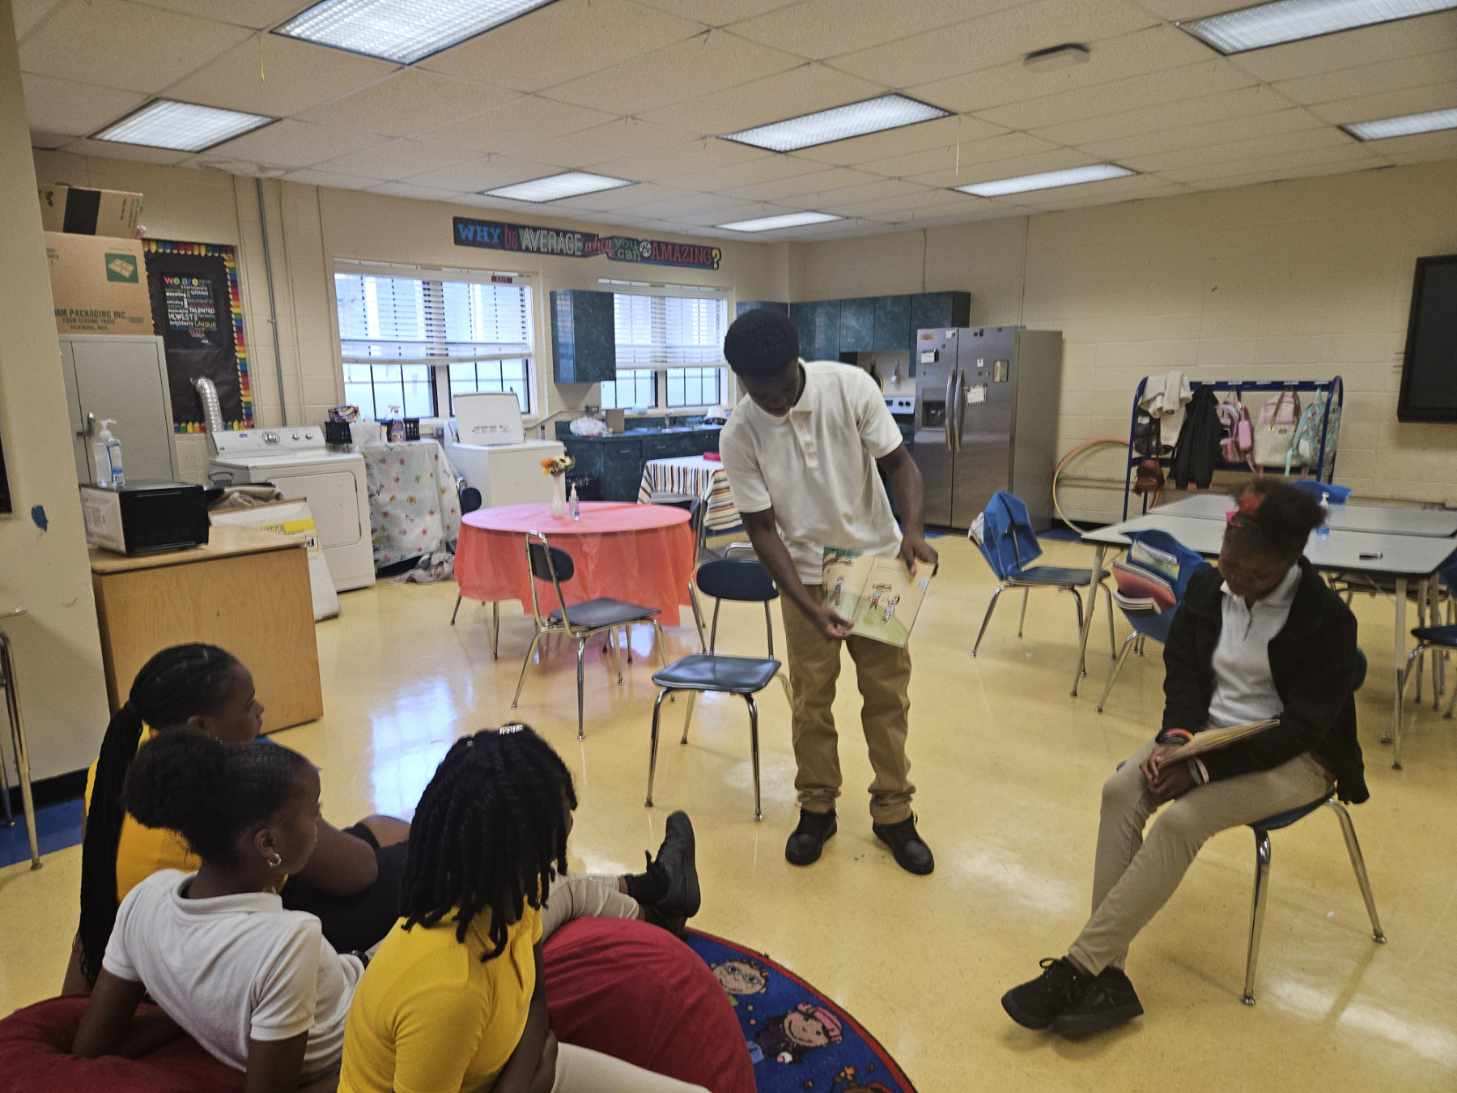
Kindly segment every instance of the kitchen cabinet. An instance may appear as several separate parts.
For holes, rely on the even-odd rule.
[[[638,497],[644,459],[643,454],[643,444],[639,438],[609,438],[602,443],[603,453],[601,485],[602,500],[635,502]]]
[[[787,315],[790,311],[789,305],[781,301],[759,300],[741,300],[736,303],[735,317],[741,316],[748,311],[758,309],[765,309]]]
[[[909,376],[915,376],[917,368],[916,340],[918,331],[925,329],[956,328],[970,326],[971,298],[967,292],[936,292],[916,294],[910,297],[910,326],[905,344],[909,353]]]
[[[911,327],[911,295],[888,295],[874,298],[874,334],[871,348],[876,351],[904,352],[909,338],[913,337],[914,332]]]
[[[840,300],[838,341],[836,355],[828,359],[838,359],[838,353],[869,351],[875,349],[875,322],[876,302],[873,297]]]
[[[613,293],[581,290],[560,290],[551,292],[551,328],[555,382],[567,384],[590,384],[616,379],[616,356],[614,302]]]

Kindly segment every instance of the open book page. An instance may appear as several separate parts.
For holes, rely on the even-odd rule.
[[[823,576],[827,605],[851,624],[853,634],[901,647],[906,645],[929,586],[932,570],[923,564],[913,577],[899,557],[878,557],[835,548],[826,548],[824,553]]]
[[[1178,749],[1177,755],[1180,759],[1196,757],[1203,754],[1224,748],[1268,730],[1278,725],[1279,720],[1265,720],[1221,728],[1212,728],[1203,730],[1194,735],[1192,740]]]

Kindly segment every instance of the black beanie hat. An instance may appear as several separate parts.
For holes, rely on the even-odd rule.
[[[800,349],[797,331],[789,317],[781,312],[765,309],[753,309],[739,316],[730,326],[724,339],[724,356],[735,373],[751,377],[772,375],[799,358]]]

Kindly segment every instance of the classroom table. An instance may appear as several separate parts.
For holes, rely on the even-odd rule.
[[[1427,509],[1358,504],[1330,505],[1328,512],[1328,526],[1333,530],[1442,538],[1457,537],[1457,510]],[[1231,496],[1219,493],[1203,492],[1155,508],[1145,514],[1216,520],[1223,521],[1227,512],[1232,511],[1236,503]]]
[[[1407,638],[1406,615],[1408,583],[1414,580],[1431,588],[1438,570],[1457,549],[1457,541],[1429,536],[1333,530],[1325,537],[1311,535],[1304,556],[1319,570],[1393,578],[1395,586],[1395,632],[1393,656],[1394,682],[1392,734],[1394,768],[1401,769],[1401,734],[1402,700],[1406,676]],[[1207,557],[1218,556],[1225,528],[1224,520],[1152,512],[1142,516],[1082,534],[1082,540],[1095,546],[1089,593],[1090,598],[1105,573],[1104,562],[1108,548],[1129,546],[1128,532],[1159,530],[1168,533],[1183,545]],[[1091,604],[1084,617],[1072,694],[1077,696],[1094,609]]]
[[[727,475],[721,462],[697,455],[693,456],[652,459],[645,462],[638,500],[648,504],[656,494],[675,493],[696,498],[707,497],[708,503],[705,525],[710,533],[726,531],[738,527],[741,521],[733,502]]]

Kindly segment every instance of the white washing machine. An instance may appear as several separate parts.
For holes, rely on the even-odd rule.
[[[372,585],[375,581],[368,489],[364,457],[357,452],[328,449],[320,426],[298,426],[225,432],[213,434],[218,450],[210,465],[210,478],[216,483],[246,484],[271,482],[289,499],[306,499],[314,517],[323,551],[337,590],[344,591]]]
[[[552,479],[541,469],[542,460],[562,455],[565,449],[561,441],[525,440],[519,407],[515,394],[482,393],[455,396],[456,418],[447,425],[444,450],[453,469],[481,494],[484,507],[551,501]]]

